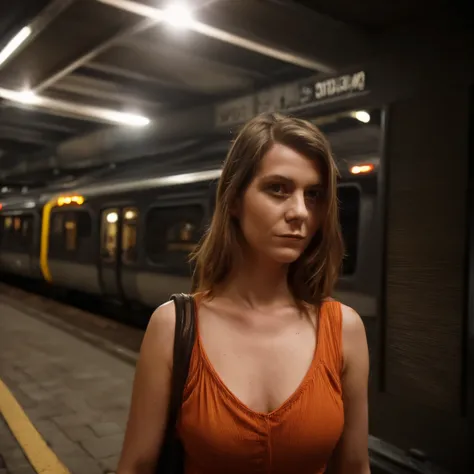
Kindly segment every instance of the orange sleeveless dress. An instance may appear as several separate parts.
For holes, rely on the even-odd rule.
[[[181,415],[178,425],[178,433],[186,451],[185,474],[312,474],[323,473],[343,430],[344,419],[341,380],[342,360],[342,315],[340,302],[327,301],[321,307],[316,347],[312,363],[299,387],[280,407],[267,414],[251,410],[231,393],[214,370],[203,349],[198,330],[192,354],[189,375],[185,389]]]

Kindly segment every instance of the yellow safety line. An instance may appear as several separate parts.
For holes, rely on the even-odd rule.
[[[48,446],[31,422],[6,385],[0,379],[0,412],[4,417],[12,432],[33,467],[38,474],[70,474],[69,470],[64,466],[54,453]]]

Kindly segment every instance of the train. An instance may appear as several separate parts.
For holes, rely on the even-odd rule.
[[[162,169],[155,176],[148,167],[135,169],[135,177],[128,172],[126,177],[118,178],[111,171],[111,176],[60,189],[46,188],[5,198],[0,203],[0,267],[2,272],[44,282],[51,286],[82,292],[119,304],[152,308],[162,304],[175,292],[189,292],[191,288],[191,270],[189,255],[197,244],[211,220],[215,205],[217,185],[221,170],[217,158],[211,165]],[[336,296],[353,307],[365,318],[374,317],[376,312],[376,282],[370,278],[373,247],[369,238],[374,222],[377,182],[376,160],[368,158],[353,174],[346,166],[338,184],[341,224],[346,245],[346,251]]]

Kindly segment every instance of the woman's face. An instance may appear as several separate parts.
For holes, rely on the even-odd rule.
[[[321,224],[323,216],[323,178],[317,164],[299,153],[283,145],[275,144],[262,159],[257,173],[243,195],[238,207],[238,216],[242,233],[252,253],[266,256],[278,263],[287,264],[298,259],[310,242]]]

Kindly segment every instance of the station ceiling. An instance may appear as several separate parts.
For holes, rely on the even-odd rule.
[[[443,15],[448,2],[434,0],[386,2],[377,1],[353,2],[346,0],[188,0],[194,20],[189,20],[177,2],[166,0],[24,0],[0,3],[0,183],[64,169],[100,166],[100,160],[87,157],[88,150],[105,148],[110,137],[124,136],[174,114],[221,102],[291,80],[320,74],[337,73],[376,54],[378,36],[402,24],[416,23],[430,16]]]

